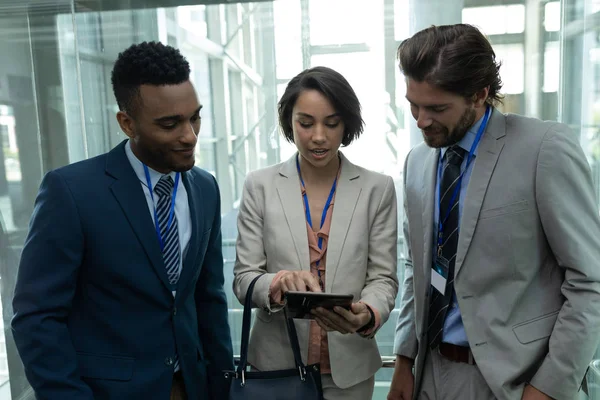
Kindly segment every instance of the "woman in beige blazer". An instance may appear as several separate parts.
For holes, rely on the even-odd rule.
[[[254,287],[253,302],[258,308],[250,339],[249,361],[254,368],[266,371],[294,367],[294,362],[281,310],[283,294],[287,291],[308,291],[352,294],[355,300],[350,310],[340,309],[333,311],[318,309],[314,320],[295,320],[304,362],[320,364],[325,399],[365,400],[372,397],[375,373],[382,365],[374,335],[393,309],[398,288],[397,275],[397,208],[394,184],[390,177],[361,168],[348,161],[338,149],[342,145],[347,146],[362,133],[363,127],[359,102],[354,91],[344,77],[335,71],[322,66],[304,71],[290,81],[279,103],[279,121],[285,138],[297,146],[298,152],[286,162],[250,173],[246,179],[238,217],[237,255],[234,270],[234,293],[243,304],[249,283],[257,276],[262,275]]]

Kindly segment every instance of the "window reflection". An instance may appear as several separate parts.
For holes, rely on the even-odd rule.
[[[462,11],[462,22],[482,27],[487,35],[492,35],[522,33],[525,29],[525,6],[521,4],[515,4],[513,5],[507,5],[489,6],[464,8]]]
[[[18,191],[22,179],[21,172],[19,154],[16,138],[16,126],[15,119],[12,107],[5,105],[0,105],[0,133],[2,144],[2,152],[0,152],[0,214],[2,218],[2,230],[0,233],[5,239],[0,240],[0,246],[4,246],[3,253],[5,254],[9,251],[8,247],[7,236],[10,232],[14,232],[16,228],[13,217],[13,210],[11,198],[11,191],[13,194],[12,199]],[[6,319],[2,318],[0,321],[0,386],[8,384],[9,378],[8,363],[6,345],[5,327]],[[10,293],[2,284],[0,287],[0,295],[5,296]],[[0,311],[2,311],[2,305],[0,302]]]
[[[552,1],[544,4],[544,27],[546,31],[551,32],[556,32],[560,30],[560,9],[561,5],[559,1]]]
[[[524,92],[524,75],[525,71],[524,64],[524,49],[522,44],[500,44],[493,46],[496,56],[502,63],[500,70],[504,85],[503,84],[502,92],[508,94],[519,94]]]

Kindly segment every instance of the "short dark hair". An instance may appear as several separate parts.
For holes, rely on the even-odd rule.
[[[417,33],[400,44],[397,54],[401,72],[407,77],[416,81],[429,83],[449,92],[469,98],[479,91],[489,86],[489,93],[487,101],[491,105],[502,101],[503,96],[499,93],[502,83],[499,72],[501,63],[497,61],[492,46],[485,36],[474,26],[466,24],[456,24],[453,25],[432,26]]]
[[[361,116],[361,105],[353,89],[346,79],[339,72],[326,67],[320,66],[304,70],[289,82],[283,95],[278,104],[279,123],[284,136],[289,142],[294,143],[292,123],[292,112],[298,97],[304,90],[316,90],[329,100],[343,122],[345,127],[342,145],[347,146],[360,136],[364,129],[364,122]]]
[[[130,113],[134,112],[139,95],[139,89],[141,85],[146,84],[161,86],[162,85],[177,85],[189,80],[190,68],[188,61],[181,54],[178,49],[152,41],[133,45],[119,54],[113,68],[111,78],[114,94],[120,110]]]

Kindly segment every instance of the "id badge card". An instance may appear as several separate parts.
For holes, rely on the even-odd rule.
[[[434,288],[443,295],[445,294],[446,284],[448,278],[449,266],[449,262],[443,256],[438,256],[434,261],[431,271],[431,283]]]

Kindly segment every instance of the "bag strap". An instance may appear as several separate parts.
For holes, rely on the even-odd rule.
[[[293,318],[288,317],[286,309],[284,307],[284,312],[286,324],[288,335],[294,356],[296,367],[300,369],[301,375],[305,370],[305,366],[302,361],[298,338]]]
[[[253,290],[257,280],[263,276],[263,273],[254,278],[250,284],[247,290],[244,305],[243,317],[242,332],[242,337],[240,353],[240,361],[238,365],[237,372],[240,373],[246,370],[247,362],[248,349],[250,328],[251,320],[252,298]]]
[[[240,353],[240,361],[237,368],[237,373],[240,374],[246,370],[249,343],[252,303],[252,296],[255,284],[264,274],[261,274],[254,278],[251,282],[247,290],[244,305],[242,331],[242,337]],[[294,356],[296,367],[300,369],[301,375],[305,370],[305,366],[302,361],[297,334],[293,319],[287,317],[287,313],[284,308],[285,319],[288,335]]]

